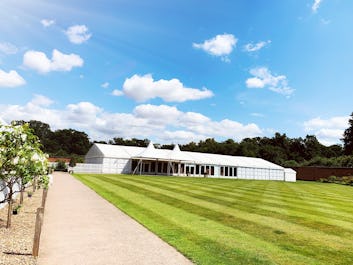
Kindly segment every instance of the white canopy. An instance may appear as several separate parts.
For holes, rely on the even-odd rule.
[[[94,154],[96,156],[98,155],[106,157],[117,158],[122,158],[148,160],[153,160],[177,162],[190,163],[196,164],[229,166],[240,167],[255,168],[278,169],[285,169],[280,166],[260,158],[237,156],[233,156],[216,154],[193,152],[185,151],[181,151],[178,145],[175,146],[173,150],[161,149],[156,149],[151,141],[147,148],[141,147],[124,146],[118,145],[95,144],[88,153],[86,157]],[[93,153],[92,149],[96,150]]]

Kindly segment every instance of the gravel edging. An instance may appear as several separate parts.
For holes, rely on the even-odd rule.
[[[39,189],[34,192],[31,198],[27,197],[27,192],[24,193],[24,202],[18,215],[12,215],[12,225],[10,229],[6,229],[7,211],[8,207],[6,206],[0,210],[0,265],[37,265],[37,260],[32,255],[33,240],[34,236],[36,214],[37,208],[41,206],[41,203],[43,190]],[[16,203],[19,201],[19,196],[17,196]],[[29,187],[29,191],[33,190]]]

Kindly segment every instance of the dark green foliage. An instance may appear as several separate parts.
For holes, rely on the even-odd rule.
[[[57,162],[55,169],[57,171],[67,171],[67,166],[64,161],[60,160],[58,161]]]
[[[70,167],[75,167],[76,165],[76,161],[75,157],[71,157],[69,164]]]
[[[48,124],[33,120],[26,122],[21,120],[19,121],[14,121],[15,124],[21,124],[28,123],[30,128],[32,129],[34,135],[38,136],[42,146],[43,151],[48,154],[52,156],[56,156],[65,157],[72,155],[77,155],[82,156],[86,154],[91,145],[89,141],[88,135],[86,133],[70,129],[57,130],[53,132]]]
[[[329,182],[334,183],[337,179],[337,177],[335,176],[329,176],[328,179]]]
[[[349,128],[346,129],[344,133],[342,141],[344,142],[344,153],[347,155],[353,155],[353,114],[352,112],[351,117],[349,120]]]
[[[134,146],[143,147],[147,147],[149,142],[149,140],[148,139],[140,140],[135,138],[129,139],[124,139],[120,137],[115,137],[117,138],[113,138],[113,140],[109,140],[109,144],[116,145]]]

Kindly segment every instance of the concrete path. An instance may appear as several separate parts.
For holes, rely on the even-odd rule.
[[[174,265],[192,264],[191,262],[169,245],[135,221],[129,217],[70,175],[66,173],[54,173],[54,181],[48,192],[38,260],[38,265],[119,265],[139,264],[158,265]]]

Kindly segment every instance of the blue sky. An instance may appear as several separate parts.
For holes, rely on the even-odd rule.
[[[133,138],[148,138],[160,143],[183,143],[212,137],[220,141],[230,138],[239,141],[245,137],[264,136],[272,137],[275,132],[285,133],[290,137],[304,137],[308,134],[314,134],[325,145],[339,143],[352,111],[353,57],[353,2],[346,0],[289,0],[285,1],[239,0],[198,1],[194,0],[165,1],[157,0],[144,1],[130,0],[75,1],[3,0],[0,4],[0,118],[5,123],[17,119],[25,120],[36,119],[50,124],[52,129],[71,128],[86,131],[92,140],[106,140],[116,137]]]

